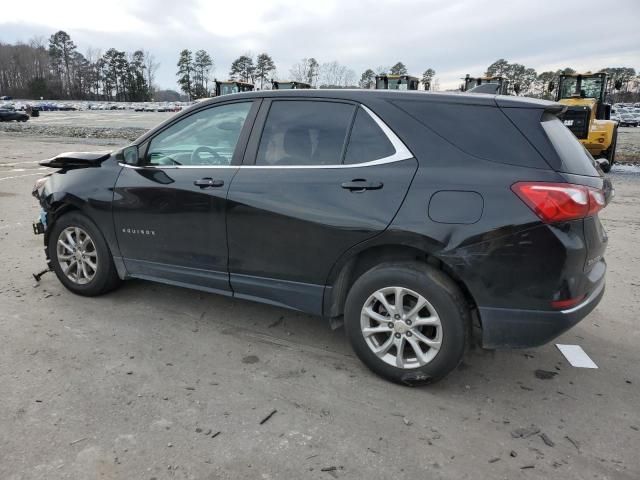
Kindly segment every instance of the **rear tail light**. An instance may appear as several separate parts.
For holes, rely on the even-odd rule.
[[[597,214],[606,204],[604,191],[587,186],[565,183],[529,182],[518,182],[511,186],[512,191],[546,223],[552,223],[580,219]]]
[[[551,307],[558,310],[562,310],[569,309],[577,305],[586,298],[586,295],[582,295],[571,299],[561,300],[556,300],[551,302]]]

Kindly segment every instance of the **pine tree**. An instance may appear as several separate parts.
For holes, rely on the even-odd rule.
[[[405,65],[401,62],[397,62],[392,68],[391,66],[390,73],[392,75],[407,75],[407,69]]]
[[[421,82],[426,90],[431,90],[431,86],[433,78],[435,75],[436,71],[430,68],[429,68],[423,73],[422,77]]]
[[[72,59],[76,46],[67,33],[63,31],[58,31],[49,38],[49,55],[51,64],[53,68],[54,72],[58,79],[60,88],[59,89],[61,96],[65,96],[69,97],[71,93],[71,69]]]
[[[374,86],[375,78],[375,72],[371,69],[367,69],[366,71],[362,73],[359,83],[360,88],[366,89],[370,89]]]
[[[185,49],[180,52],[180,56],[177,65],[178,69],[177,74],[178,78],[177,82],[180,86],[181,90],[191,99],[193,94],[193,75],[194,65],[192,51]]]
[[[213,65],[213,61],[210,55],[204,50],[199,50],[195,52],[193,67],[194,72],[193,79],[193,98],[201,98],[209,96],[209,90],[208,85],[210,72]]]
[[[231,66],[229,75],[231,79],[235,79],[239,80],[243,82],[249,82],[253,80],[254,73],[255,69],[252,58],[247,54],[241,56],[234,61]]]
[[[263,53],[257,56],[255,70],[255,79],[260,81],[260,88],[263,89],[263,85],[265,81],[269,78],[271,72],[275,70],[275,64],[271,56],[266,53]]]

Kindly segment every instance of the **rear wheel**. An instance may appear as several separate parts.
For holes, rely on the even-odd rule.
[[[441,379],[458,365],[462,358],[467,340],[469,320],[469,314],[466,303],[459,289],[444,273],[429,266],[410,262],[383,264],[368,271],[355,282],[348,295],[345,307],[345,326],[349,340],[356,354],[372,371],[391,381],[408,385],[427,384]]]
[[[54,271],[61,282],[68,289],[77,294],[87,296],[96,296],[107,292],[117,287],[120,283],[110,251],[102,234],[93,222],[85,216],[77,212],[71,212],[62,216],[55,222],[49,235],[48,250]]]
[[[604,172],[608,173],[615,162],[615,157],[617,142],[618,132],[617,127],[614,127],[612,138],[612,142],[610,146],[607,151],[606,157],[608,161],[608,165],[601,167]]]

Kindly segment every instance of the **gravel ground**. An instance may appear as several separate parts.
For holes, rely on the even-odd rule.
[[[118,111],[79,111],[75,112],[41,112],[41,116],[24,123],[0,123],[0,132],[6,132],[44,137],[59,137],[111,139],[121,139],[132,141],[151,128],[174,115],[173,113]],[[628,127],[620,127],[619,132],[616,160],[621,163],[640,163],[640,128]]]
[[[39,211],[30,191],[34,180],[44,172],[35,161],[68,150],[100,150],[116,141],[40,138],[0,133],[0,339],[0,478],[4,480],[50,479],[284,479],[299,478],[562,479],[640,479],[640,408],[639,292],[640,176],[637,168],[620,166],[611,174],[618,194],[601,216],[610,235],[608,289],[602,303],[588,318],[558,339],[559,343],[580,344],[600,367],[596,370],[572,368],[553,345],[521,351],[470,351],[457,371],[433,387],[411,389],[390,384],[374,376],[353,356],[341,330],[331,331],[320,319],[277,308],[141,281],[131,281],[107,296],[83,299],[66,291],[51,273],[36,284],[30,274],[44,267],[41,239],[31,233],[31,221]]]
[[[636,127],[620,127],[619,130],[618,142],[616,150],[616,161],[620,163],[629,163],[640,164],[640,128]]]

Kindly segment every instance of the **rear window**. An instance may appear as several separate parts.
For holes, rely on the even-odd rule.
[[[344,162],[346,164],[353,164],[367,162],[376,160],[391,156],[395,153],[395,149],[387,137],[370,115],[361,108],[359,108],[357,114],[351,133],[349,143]]]
[[[592,156],[577,139],[573,133],[566,127],[558,117],[552,114],[545,113],[542,118],[542,126],[549,140],[552,144],[561,162],[559,166],[556,170],[567,173],[579,175],[592,176],[601,176],[597,170]]]
[[[459,104],[429,101],[421,101],[417,99],[412,101],[402,100],[393,102],[421,123],[466,153],[487,160],[507,164],[537,168],[549,168],[547,163],[513,124],[498,107],[479,105]]]

